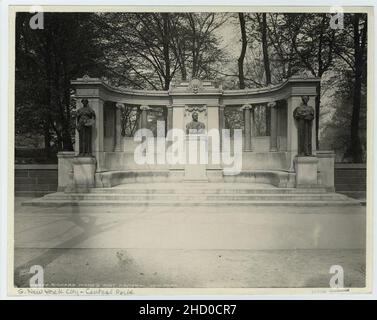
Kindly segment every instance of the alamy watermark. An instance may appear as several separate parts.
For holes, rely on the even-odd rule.
[[[35,30],[40,29],[44,29],[44,12],[42,7],[40,6],[32,6],[29,11],[31,13],[36,13],[30,18],[29,23],[29,25],[31,29]]]
[[[329,271],[330,274],[334,274],[333,275],[330,279],[329,284],[331,288],[344,288],[344,271],[342,266],[338,265],[332,265]]]
[[[139,129],[134,136],[134,141],[141,143],[134,149],[134,161],[139,165],[149,165],[162,164],[175,165],[198,164],[204,165],[208,164],[217,165],[223,164],[223,173],[226,175],[238,175],[242,169],[242,157],[243,141],[241,129],[235,129],[231,138],[230,129],[222,129],[221,132],[216,128],[210,129],[209,131],[203,130],[199,132],[191,129],[188,135],[183,129],[170,129],[165,136],[165,121],[157,121],[157,137],[154,137],[153,132],[148,129]]]

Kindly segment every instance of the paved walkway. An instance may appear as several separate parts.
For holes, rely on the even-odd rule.
[[[23,199],[17,198],[15,210],[15,283],[19,286],[28,285],[28,277],[24,271],[36,264],[45,267],[45,284],[53,286],[69,285],[80,286],[92,286],[96,284],[103,286],[150,287],[328,287],[330,277],[329,270],[331,265],[338,264],[344,267],[346,286],[359,287],[364,286],[365,266],[365,207],[351,207],[301,208],[293,207],[173,208],[121,208],[91,207],[85,208],[71,207],[51,208],[23,207],[19,205]]]

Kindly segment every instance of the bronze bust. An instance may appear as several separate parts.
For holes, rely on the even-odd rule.
[[[312,124],[314,117],[314,109],[310,106],[308,106],[309,96],[302,96],[302,103],[294,110],[293,115],[297,121],[298,125],[298,156],[312,156]]]
[[[81,100],[83,107],[78,110],[76,118],[77,124],[77,129],[79,133],[79,156],[88,157],[92,156],[92,128],[95,124],[96,116],[94,110],[90,107],[87,99]]]
[[[198,120],[198,114],[197,112],[193,112],[192,115],[192,121],[186,125],[186,134],[200,134],[204,133],[205,125],[205,124],[199,121]]]

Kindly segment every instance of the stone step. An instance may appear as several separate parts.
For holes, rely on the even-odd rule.
[[[341,194],[328,192],[323,188],[298,189],[294,188],[278,188],[269,184],[255,183],[155,183],[144,184],[138,183],[120,185],[110,188],[92,188],[89,193],[70,193],[58,192],[46,195],[42,198],[25,201],[23,205],[48,206],[170,206],[213,206],[217,207],[242,206],[252,206],[256,205],[265,206],[279,205],[286,206],[318,206],[359,204],[359,202]]]
[[[366,191],[366,184],[355,184],[350,183],[346,184],[336,184],[336,191],[340,192],[341,191]]]
[[[192,201],[196,202],[203,201],[252,201],[261,200],[278,201],[276,200],[291,201],[321,201],[348,200],[344,195],[334,193],[318,194],[189,194],[141,194],[143,193],[135,194],[73,194],[55,193],[43,197],[47,200],[58,200],[56,201],[65,200],[76,201],[95,200],[100,201],[104,200],[109,201],[165,201],[188,202]]]
[[[143,190],[139,188],[95,188],[90,190],[90,194],[141,194],[139,193],[148,194],[170,194],[168,195],[177,194],[220,194],[224,195],[229,194],[308,194],[306,193],[315,194],[322,194],[326,193],[326,190],[322,188],[304,189],[287,188],[255,189],[224,189],[188,188],[159,189],[155,188],[147,188]]]
[[[169,200],[163,201],[159,200],[153,201],[141,201],[99,200],[84,200],[80,201],[64,200],[46,200],[36,199],[34,200],[24,202],[23,205],[44,207],[69,206],[73,207],[90,206],[119,206],[142,207],[148,207],[152,206],[161,207],[197,207],[204,206],[202,207],[213,206],[218,207],[263,206],[290,206],[313,207],[344,206],[349,206],[351,205],[360,206],[359,201],[349,199],[348,201],[342,200],[323,201],[321,200],[293,200],[265,200],[243,201],[223,201],[219,200],[213,201],[167,201]]]

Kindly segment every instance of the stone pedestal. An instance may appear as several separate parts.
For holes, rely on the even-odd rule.
[[[75,157],[73,160],[73,184],[72,189],[77,192],[87,192],[89,188],[95,187],[96,158],[92,157]]]
[[[296,157],[294,161],[296,176],[296,188],[310,188],[318,186],[318,159],[312,155],[308,157]]]
[[[334,182],[334,171],[335,159],[335,155],[334,151],[319,151],[319,149],[316,153],[316,157],[318,158],[318,169],[320,176],[321,183],[327,190],[332,192],[335,191]]]
[[[189,182],[207,182],[208,178],[206,173],[206,169],[208,161],[208,138],[206,135],[196,134],[186,135],[186,161],[184,173],[184,181]]]
[[[206,165],[197,164],[199,165],[186,164],[185,166],[184,177],[184,181],[187,182],[208,182],[208,178],[206,172]]]
[[[72,184],[73,174],[73,160],[75,155],[75,151],[62,151],[64,152],[60,152],[57,154],[58,162],[58,191],[64,191],[67,186]]]

